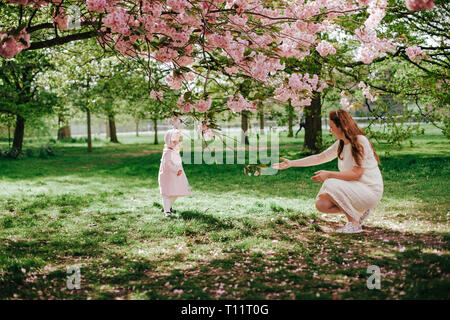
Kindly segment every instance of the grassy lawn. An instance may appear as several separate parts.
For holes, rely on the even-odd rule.
[[[193,196],[178,199],[174,205],[179,217],[165,218],[162,213],[157,179],[162,145],[152,145],[153,136],[122,137],[120,146],[96,140],[93,154],[87,154],[83,143],[58,143],[54,145],[56,155],[45,158],[39,157],[38,142],[26,141],[25,149],[35,150],[21,160],[0,159],[0,299],[335,299],[450,299],[450,284],[449,223],[450,141],[432,128],[427,128],[425,135],[414,137],[412,147],[396,148],[374,143],[381,158],[385,190],[382,201],[370,217],[363,233],[352,235],[334,234],[332,230],[343,225],[346,218],[340,215],[324,215],[315,210],[314,199],[321,185],[309,179],[319,169],[337,170],[337,161],[315,167],[289,169],[272,176],[250,177],[243,175],[243,165],[183,165],[193,191]],[[296,139],[281,136],[280,156],[299,158],[303,139],[302,134]],[[81,290],[66,289],[67,268],[74,265],[81,266]],[[381,289],[369,290],[366,285],[369,275],[366,268],[376,264],[381,270]],[[2,141],[0,149],[5,149],[7,143]]]

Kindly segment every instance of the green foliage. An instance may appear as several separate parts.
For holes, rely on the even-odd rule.
[[[4,114],[1,122],[12,123],[11,115],[20,115],[27,120],[37,119],[52,112],[52,107],[56,102],[56,96],[48,91],[44,88],[37,85],[36,80],[40,73],[44,73],[52,68],[48,57],[38,52],[24,51],[12,60],[0,59],[0,113],[9,114],[9,118],[5,119]]]

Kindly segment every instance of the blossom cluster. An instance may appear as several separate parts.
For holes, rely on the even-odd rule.
[[[410,10],[414,11],[421,10],[429,10],[434,8],[434,0],[406,0],[406,7]]]
[[[320,92],[328,86],[326,82],[320,81],[317,75],[315,73],[311,78],[308,72],[303,75],[298,73],[295,73],[291,75],[287,84],[286,83],[276,89],[274,98],[282,102],[286,102],[291,98],[291,105],[295,107],[301,106],[310,105],[312,100],[306,95],[310,95],[313,92]]]
[[[160,102],[163,98],[163,93],[158,91],[152,90],[151,89],[150,96],[151,98],[155,100],[160,100]]]
[[[377,100],[378,96],[377,95],[373,95],[370,91],[369,85],[368,87],[362,80],[358,85],[362,90],[363,95],[368,99],[373,102]]]
[[[17,36],[13,36],[6,33],[0,33],[0,55],[7,59],[12,58],[22,51],[30,46],[30,35],[23,29]]]
[[[199,124],[197,128],[200,133],[205,141],[209,141],[213,139],[214,135],[214,133],[210,127],[208,122],[200,124]]]
[[[332,43],[331,43],[327,41],[323,40],[317,45],[316,49],[322,57],[327,55],[329,54],[334,55],[336,52],[336,50]]]
[[[425,55],[421,48],[418,46],[413,46],[406,48],[405,51],[411,61],[420,62],[421,60],[424,56]]]
[[[227,102],[228,107],[235,113],[243,111],[243,110],[254,111],[257,109],[256,105],[253,103],[251,103],[246,99],[239,93],[234,97],[230,97],[228,101]]]
[[[345,91],[341,91],[340,96],[341,96],[340,103],[342,107],[346,110],[349,110],[351,99],[351,97],[348,92]]]

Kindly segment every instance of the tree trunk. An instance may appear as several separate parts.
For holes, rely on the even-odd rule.
[[[58,140],[69,139],[71,138],[71,134],[70,125],[67,124],[62,117],[58,117],[58,122],[59,126],[58,133]],[[63,126],[60,125],[64,124],[63,125]]]
[[[107,139],[111,137],[109,122],[110,121],[106,121],[106,137]]]
[[[287,107],[288,119],[288,137],[292,137],[294,136],[293,129],[294,110],[294,109],[290,103],[289,104]]]
[[[305,114],[306,116],[304,144],[304,148],[314,154],[319,152],[321,149],[322,138],[321,117],[321,100],[320,93],[315,92],[310,106],[305,106]]]
[[[8,125],[8,148],[11,148],[11,127],[12,126]]]
[[[263,105],[264,104],[260,103],[259,114],[259,123],[260,131],[260,135],[264,135],[264,120],[265,122],[264,115]]]
[[[110,132],[110,142],[115,143],[119,143],[117,136],[117,134],[115,122],[114,115],[112,114],[111,113],[108,117],[109,126]]]
[[[18,115],[17,114],[16,123],[16,124],[14,132],[14,137],[12,149],[17,151],[19,153],[22,151],[24,134],[24,130],[25,120],[22,116]]]
[[[92,146],[91,129],[91,113],[89,108],[87,108],[87,134],[88,150],[87,150],[89,153],[92,152]]]
[[[157,145],[158,143],[158,138],[157,123],[157,118],[155,118],[153,119],[154,131],[154,144]]]
[[[249,145],[248,133],[248,115],[245,111],[241,111],[241,130],[242,128],[241,142],[242,144]]]
[[[135,119],[136,129],[136,137],[140,136],[139,135],[139,126],[140,120],[137,116]]]

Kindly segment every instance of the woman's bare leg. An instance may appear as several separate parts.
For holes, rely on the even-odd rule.
[[[327,213],[344,213],[346,216],[349,222],[353,223],[354,225],[359,226],[359,221],[356,220],[349,215],[343,210],[339,207],[339,206],[329,194],[325,193],[320,195],[319,194],[319,199],[316,200],[316,207],[320,212]]]
[[[318,199],[317,199],[315,204],[317,209],[321,212],[326,213],[342,213],[343,211],[332,201],[328,195],[329,194],[321,194]]]

